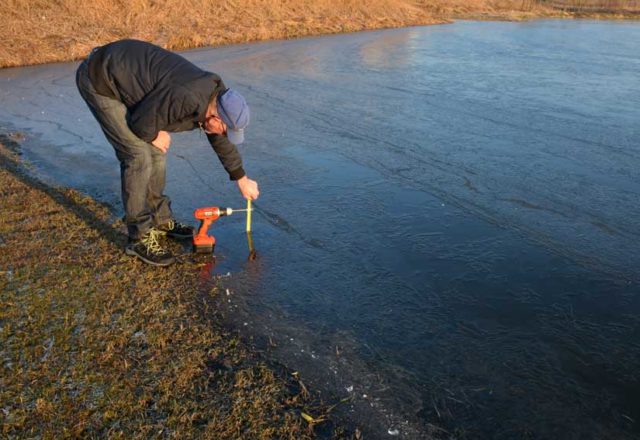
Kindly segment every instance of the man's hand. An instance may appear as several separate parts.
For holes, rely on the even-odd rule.
[[[160,150],[164,153],[168,151],[170,144],[171,138],[168,132],[164,131],[159,131],[156,137],[152,142],[152,145]]]
[[[258,186],[257,182],[250,179],[246,176],[244,176],[238,180],[237,179],[237,184],[242,195],[246,199],[251,200],[255,200],[258,198],[259,194]]]

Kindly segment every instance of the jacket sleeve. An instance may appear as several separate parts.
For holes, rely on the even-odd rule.
[[[193,96],[181,87],[178,87],[172,90],[165,88],[159,88],[153,90],[145,96],[143,100],[130,109],[128,116],[128,125],[132,132],[137,136],[147,142],[151,142],[156,138],[159,131],[164,130],[175,122],[194,117],[197,113],[198,105]]]
[[[230,180],[238,180],[246,175],[243,167],[242,160],[236,146],[228,140],[226,136],[215,134],[207,134],[207,137],[211,145],[223,166],[230,176]]]

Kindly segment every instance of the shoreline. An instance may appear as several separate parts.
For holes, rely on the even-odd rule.
[[[220,290],[216,278],[199,276],[206,263],[191,255],[183,256],[181,263],[158,271],[122,253],[125,237],[122,226],[105,205],[73,189],[51,186],[32,176],[20,155],[21,133],[0,133],[0,180],[3,196],[0,224],[0,301],[5,305],[0,311],[0,433],[11,438],[38,436],[48,437],[109,436],[129,438],[153,435],[184,438],[224,438],[268,438],[297,439],[315,438],[314,429],[330,430],[330,438],[352,438],[352,434],[332,421],[330,402],[322,402],[317,393],[307,390],[300,376],[264,358],[231,330],[223,327],[211,312]]]
[[[127,230],[110,205],[84,192],[46,181],[23,155],[21,144],[29,135],[4,127],[0,129],[0,183],[5,190],[0,226],[0,302],[11,305],[0,313],[0,348],[0,388],[0,433],[17,438],[24,436],[99,436],[116,434],[136,438],[148,431],[135,421],[148,405],[169,404],[175,408],[193,408],[196,425],[187,420],[177,420],[171,414],[151,421],[154,426],[181,438],[207,438],[204,428],[220,430],[218,425],[204,424],[200,414],[221,412],[243,426],[250,439],[276,432],[279,439],[342,439],[379,438],[381,433],[400,428],[408,438],[440,438],[444,431],[433,425],[424,426],[405,419],[408,409],[394,404],[367,381],[373,373],[357,356],[346,339],[337,354],[328,352],[321,355],[331,368],[319,374],[308,371],[309,359],[297,357],[294,363],[274,354],[282,349],[264,341],[262,335],[243,332],[225,307],[225,275],[211,275],[209,261],[196,254],[183,256],[180,262],[167,268],[153,268],[123,254]],[[109,314],[107,330],[99,328],[108,318],[94,309],[106,293],[109,303],[119,303]],[[49,224],[65,225],[83,240],[76,245],[58,234],[60,227]],[[220,401],[246,409],[248,405],[259,414],[216,408]],[[33,317],[37,322],[31,336],[17,330]],[[169,328],[160,330],[148,310],[166,314],[161,321]],[[92,328],[78,339],[75,333],[89,320],[94,320]],[[176,341],[170,333],[178,328],[189,335]],[[227,433],[214,438],[246,438],[238,432]],[[141,359],[158,360],[158,365],[141,366]],[[172,244],[173,253],[185,252],[185,245]],[[188,381],[193,381],[195,388],[209,388],[192,394]],[[14,244],[27,239],[29,246],[21,250]],[[161,291],[154,290],[155,275],[159,275]],[[60,319],[72,316],[71,324],[61,325]],[[185,375],[171,365],[185,364]],[[83,343],[91,338],[99,341],[99,349],[92,343]],[[126,427],[114,432],[112,422]],[[179,307],[178,313],[167,313],[169,307]],[[35,384],[24,387],[25,376]],[[234,389],[242,382],[241,397]],[[123,325],[117,315],[121,314],[127,314]],[[74,396],[65,395],[68,387],[73,389]],[[148,355],[150,340],[157,341]],[[347,385],[361,393],[346,392]],[[373,422],[367,419],[374,411],[377,415]],[[77,359],[75,351],[80,351],[85,359]],[[171,402],[169,392],[179,395]],[[32,228],[28,219],[38,219]],[[135,392],[143,387],[143,398]],[[255,409],[256,401],[266,409]],[[74,381],[84,375],[81,385]],[[215,380],[216,386],[202,384]],[[173,344],[186,346],[173,350]],[[140,369],[131,377],[128,371]],[[56,322],[50,329],[48,319]],[[101,255],[91,262],[94,253]]]
[[[256,10],[238,11],[225,4],[227,15],[222,18],[211,11],[206,11],[201,15],[189,8],[195,0],[189,0],[178,8],[174,0],[168,0],[166,10],[157,11],[152,7],[142,7],[138,10],[125,11],[101,0],[92,8],[79,8],[70,21],[62,12],[73,7],[73,0],[63,0],[61,8],[42,6],[31,11],[0,10],[7,17],[5,26],[0,31],[0,68],[19,67],[84,59],[92,48],[118,39],[129,38],[145,40],[174,51],[265,41],[284,40],[365,31],[451,23],[458,20],[499,21],[519,21],[553,19],[640,20],[640,9],[611,9],[554,4],[547,6],[541,3],[525,3],[509,0],[503,4],[494,4],[489,0],[481,0],[469,6],[463,3],[440,1],[428,4],[406,0],[374,0],[370,5],[346,4],[333,7],[321,0],[315,5],[308,5],[292,0],[276,7],[272,4],[269,11],[258,11],[258,4],[250,4]],[[108,28],[109,21],[113,21],[113,29]],[[105,23],[96,23],[97,19],[104,19]]]

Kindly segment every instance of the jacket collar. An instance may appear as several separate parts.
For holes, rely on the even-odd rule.
[[[200,82],[195,88],[197,94],[201,103],[199,106],[196,122],[200,123],[204,123],[209,103],[213,97],[219,93],[222,93],[226,88],[223,82],[218,75],[208,72],[207,71],[206,80]],[[212,81],[214,86],[213,91],[211,88]]]

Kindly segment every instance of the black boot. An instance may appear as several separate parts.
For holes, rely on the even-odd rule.
[[[125,250],[126,255],[136,256],[146,263],[156,266],[167,266],[175,262],[175,258],[170,251],[165,249],[159,244],[158,237],[160,236],[160,232],[152,227],[140,240],[134,241],[130,241]]]
[[[162,225],[158,226],[158,229],[161,234],[166,234],[168,237],[181,239],[188,238],[192,238],[194,234],[194,228],[188,225],[179,222],[174,220],[169,220],[168,222]]]

